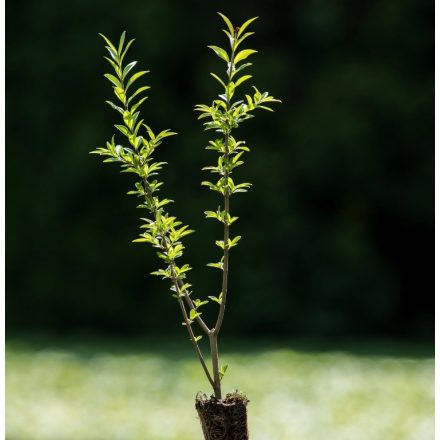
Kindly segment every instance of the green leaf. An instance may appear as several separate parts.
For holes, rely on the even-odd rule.
[[[241,236],[237,236],[235,237],[231,240],[232,239],[228,239],[228,249],[229,249],[237,245],[238,242],[241,238]]]
[[[245,68],[250,66],[253,64],[251,63],[247,63],[243,64],[235,69],[236,70],[232,72],[231,78],[232,78],[239,72]]]
[[[156,207],[159,208],[166,205],[170,203],[173,203],[173,200],[169,199],[164,199],[162,200],[156,204]]]
[[[137,102],[137,103],[133,105],[131,109],[133,112],[136,111],[139,106],[147,99],[149,98],[146,96],[144,97]]]
[[[220,248],[224,250],[225,249],[224,242],[223,240],[217,240],[216,242],[215,240],[215,244],[220,247]]]
[[[109,46],[105,46],[105,47],[108,51],[110,55],[113,59],[113,60],[117,61],[117,55]]]
[[[148,70],[146,71],[140,71],[136,73],[128,80],[126,88],[128,90],[129,87],[139,78],[145,74],[149,72]]]
[[[219,12],[217,12],[222,18],[226,24],[231,35],[232,37],[234,34],[234,28],[230,20],[223,14]]]
[[[167,254],[161,252],[157,252],[158,257],[162,259],[168,263],[172,260],[171,259]]]
[[[150,89],[152,87],[148,86],[145,86],[138,88],[130,97],[127,101],[127,104],[130,103],[131,100],[139,94],[146,90]]]
[[[197,336],[194,338],[195,343],[196,342],[197,342],[202,339],[203,336],[201,335]]]
[[[224,376],[228,368],[228,364],[223,364],[225,365],[221,365],[219,373],[220,377],[221,380]]]
[[[226,34],[226,35],[228,38],[230,43],[230,47],[233,48],[234,44],[234,36],[230,34],[230,32],[224,29],[221,30]]]
[[[214,141],[209,141],[209,145],[206,147],[204,147],[208,150],[212,150],[224,153],[225,152],[225,147],[224,143],[222,139],[217,139]]]
[[[196,309],[208,303],[208,301],[203,301],[199,299],[195,299],[193,302]]]
[[[105,77],[117,87],[121,88],[122,89],[123,87],[120,81],[114,75],[106,73],[104,76]]]
[[[121,35],[118,48],[118,52],[119,56],[121,55],[123,47],[125,41],[126,31],[123,31]]]
[[[116,128],[122,133],[126,136],[128,137],[130,134],[129,130],[126,126],[120,125],[115,125]]]
[[[122,76],[122,79],[125,79],[126,75],[130,72],[137,63],[137,61],[134,61],[130,63],[124,68]]]
[[[121,102],[125,104],[125,99],[126,101],[125,94],[125,93],[123,89],[119,87],[115,87],[114,90],[114,92],[117,97]]]
[[[234,82],[230,81],[226,88],[226,96],[228,103],[232,97],[233,97],[235,89],[235,86]]]
[[[255,17],[248,20],[240,26],[239,30],[237,34],[237,37],[240,37],[245,30],[251,23],[257,19],[259,18],[257,17]]]
[[[123,53],[120,56],[120,63],[122,63],[125,56],[128,50],[135,40],[136,39],[133,39],[129,41],[126,46]]]
[[[185,293],[188,297],[189,296],[191,292],[189,292],[189,287],[190,289],[191,285],[192,284],[186,283],[182,285],[180,289],[182,293],[182,296],[185,296]]]
[[[206,186],[211,190],[218,192],[222,194],[223,194],[223,191],[221,187],[211,182],[207,181],[203,181],[201,184],[201,185]]]
[[[219,57],[227,62],[229,62],[229,57],[226,51],[223,49],[219,47],[215,46],[208,46],[208,48],[212,49]]]
[[[207,266],[220,269],[221,270],[223,270],[223,262],[219,262],[217,263],[208,263]]]
[[[183,227],[177,230],[175,230],[171,231],[170,236],[170,237],[175,239],[173,240],[175,241],[179,240],[185,236],[191,234],[196,231],[188,229],[187,230],[188,226],[183,226]]]
[[[234,49],[237,49],[240,44],[247,38],[252,35],[254,35],[254,32],[246,32],[242,37],[237,40],[235,44]]]
[[[175,266],[175,269],[176,275],[182,278],[185,278],[185,273],[191,270],[192,268],[187,264],[185,264],[181,267]]]
[[[241,77],[236,81],[235,82],[235,86],[237,87],[245,81],[253,77],[251,76],[253,75],[245,75]]]
[[[235,154],[235,155],[232,160],[232,163],[235,164],[239,161],[240,157],[245,153],[242,151],[240,152]]]
[[[117,51],[115,47],[107,37],[103,34],[99,33],[99,34],[105,41],[108,45],[111,53],[113,52],[113,53],[116,58],[117,52]]]
[[[158,141],[166,137],[177,135],[177,133],[175,132],[173,132],[168,129],[161,131],[156,137],[156,141]]]
[[[104,101],[108,104],[114,109],[121,113],[122,115],[124,112],[124,111],[121,107],[117,106],[112,102],[108,100],[106,101]]]
[[[190,312],[190,319],[193,320],[200,316],[202,314],[193,309],[191,309]]]
[[[219,78],[216,74],[212,73],[209,74],[222,84],[223,87],[226,88],[226,85],[221,78]]]
[[[169,270],[159,269],[159,270],[152,272],[151,271],[151,275],[160,276],[164,279],[168,278],[172,278],[171,273],[170,274]]]
[[[215,212],[213,211],[205,211],[204,213],[206,218],[214,218],[219,220],[222,221],[221,217]]]
[[[139,238],[132,240],[133,243],[142,242],[151,242],[151,240],[147,238],[143,237],[142,237],[140,238]],[[157,273],[153,273],[153,272],[150,274],[157,275],[158,275]]]
[[[104,59],[108,61],[111,65],[117,74],[119,75],[120,70],[117,64],[111,59],[105,56],[104,55]]]
[[[220,293],[219,297],[212,296],[208,296],[208,298],[215,302],[219,304],[221,304],[222,300],[222,293]]]
[[[248,189],[253,185],[250,183],[244,183],[236,185],[235,185],[232,190],[232,193],[245,192],[247,192],[247,188]]]
[[[239,52],[238,53],[235,57],[234,60],[234,64],[236,64],[241,61],[245,59],[249,56],[255,53],[257,53],[257,51],[252,49],[246,49]]]

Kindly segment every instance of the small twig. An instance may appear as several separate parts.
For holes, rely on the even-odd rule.
[[[204,371],[213,389],[215,385],[213,380],[207,367],[204,359],[196,340],[188,318],[186,310],[182,300],[179,294],[179,288],[175,273],[173,268],[173,281],[176,291],[180,308],[192,343],[195,351],[198,357]]]
[[[195,317],[196,321],[200,326],[206,335],[210,335],[211,331],[206,324],[203,319],[199,316]],[[196,310],[196,309],[186,289],[184,289],[184,297],[187,304],[190,309]],[[180,289],[183,285],[183,282],[181,278],[177,276],[177,282],[178,282]]]

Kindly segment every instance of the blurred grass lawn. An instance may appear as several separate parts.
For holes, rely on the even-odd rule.
[[[194,398],[198,390],[209,391],[200,367],[192,356],[190,341],[172,340],[127,342],[120,340],[74,338],[66,339],[13,337],[7,339],[6,362],[6,428],[8,440],[202,440],[202,435],[194,407]],[[256,347],[254,342],[222,343],[223,360],[230,365],[224,381],[224,390],[241,389],[251,400],[249,408],[250,440],[434,440],[434,359],[429,351],[421,354],[416,346],[410,347],[383,343],[348,351],[311,350],[309,343],[295,349],[265,342]]]

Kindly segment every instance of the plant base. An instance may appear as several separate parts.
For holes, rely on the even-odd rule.
[[[205,440],[249,440],[247,424],[247,406],[248,400],[245,395],[235,392],[226,395],[224,399],[207,398],[207,395],[197,395],[195,406],[200,419]]]

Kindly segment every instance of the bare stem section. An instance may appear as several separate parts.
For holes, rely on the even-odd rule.
[[[215,384],[208,369],[205,361],[202,354],[191,326],[191,324],[186,311],[185,306],[180,296],[178,300],[182,315],[192,343],[197,356],[201,364],[205,374],[212,387],[215,388]],[[174,284],[177,290],[179,290],[178,281],[174,276],[173,280]]]
[[[218,350],[217,341],[217,335],[214,333],[212,333],[209,338],[210,342],[211,355],[212,361],[213,371],[213,375],[214,385],[213,383],[214,394],[217,399],[222,399],[221,384],[221,380],[219,368]]]

